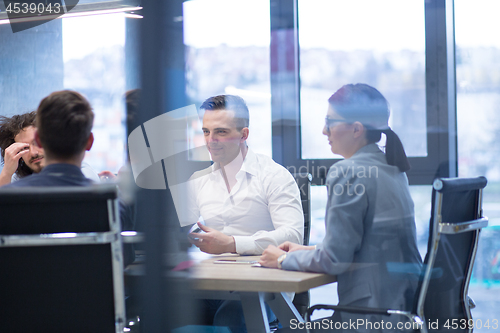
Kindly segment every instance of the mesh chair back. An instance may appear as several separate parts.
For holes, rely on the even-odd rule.
[[[116,299],[123,287],[120,283],[121,250],[121,246],[116,247],[116,242],[119,238],[114,225],[119,222],[116,200],[116,187],[17,188],[0,191],[0,236],[2,240],[0,247],[0,265],[4,273],[0,274],[0,298],[3,305],[0,314],[0,326],[4,332],[116,332],[119,326],[123,327],[123,322],[117,324],[117,319],[123,321],[123,315],[118,313],[116,304],[124,301]],[[76,238],[83,233],[96,235],[88,241],[72,244],[71,236]],[[46,234],[58,234],[61,238],[53,240]],[[31,243],[38,236],[42,243]],[[106,236],[113,236],[111,240],[106,240]]]
[[[416,311],[420,316],[424,315],[426,322],[439,323],[437,328],[431,326],[429,331],[446,331],[445,324],[450,325],[450,331],[457,332],[469,332],[468,327],[451,329],[452,319],[457,319],[457,323],[464,323],[471,318],[467,297],[468,286],[473,265],[480,229],[488,220],[481,222],[482,214],[481,203],[482,189],[486,186],[487,180],[483,177],[469,179],[437,179],[434,183],[432,197],[432,211],[430,220],[428,250],[424,263],[427,271],[419,289],[420,298]],[[427,289],[426,295],[421,294],[422,289]],[[425,302],[421,297],[425,296]],[[433,248],[438,250],[433,252]]]
[[[303,245],[309,245],[310,234],[311,226],[311,213],[310,190],[312,175],[309,173],[295,173],[293,175],[296,182],[299,188],[304,217],[304,234]],[[310,300],[310,294],[308,290],[304,292],[295,294],[293,301],[293,303],[299,313],[303,315],[306,311],[309,306]]]
[[[311,224],[311,212],[310,193],[310,189],[312,177],[310,173],[294,173],[293,176],[299,188],[304,217],[304,234],[303,245],[309,245],[310,232]]]

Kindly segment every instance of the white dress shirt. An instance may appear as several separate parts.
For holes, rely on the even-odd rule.
[[[235,240],[236,252],[240,254],[259,255],[271,244],[276,246],[286,241],[302,244],[304,229],[304,220],[300,197],[299,189],[290,172],[267,156],[254,153],[249,148],[244,159],[240,156],[224,167],[227,179],[223,177],[222,171],[218,163],[214,163],[211,167],[197,172],[192,175],[189,182],[190,209],[191,223],[196,222],[201,216],[206,226],[216,229],[227,235],[233,236]]]
[[[82,160],[81,169],[81,170],[85,177],[90,179],[95,182],[100,183],[101,181],[98,174],[87,162],[83,161]]]

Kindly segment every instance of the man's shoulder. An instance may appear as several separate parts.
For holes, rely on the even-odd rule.
[[[49,186],[88,186],[93,184],[92,180],[84,177],[83,174],[79,175],[79,167],[77,172],[71,172],[71,168],[67,169],[65,165],[56,169],[50,169],[57,172],[44,172],[45,168],[42,172],[24,177],[19,180],[4,187],[26,187]]]
[[[22,178],[17,181],[4,187],[31,187],[54,186],[63,186],[66,184],[60,184],[59,179],[55,180],[43,174],[33,174]],[[80,186],[77,183],[76,186]],[[63,176],[59,178],[64,178]]]
[[[36,174],[32,174],[22,178],[16,178],[18,179],[10,184],[4,186],[1,188],[14,188],[19,187],[38,186],[42,186],[37,184],[40,182],[39,177],[41,175]]]
[[[287,173],[290,174],[290,172],[284,167],[276,162],[270,157],[266,155],[258,153],[254,153],[257,167],[260,171],[266,171],[266,173],[272,173],[283,174]]]
[[[276,162],[270,157],[266,155],[262,154],[255,154],[256,159],[257,178],[264,184],[266,184],[273,188],[277,186],[281,187],[287,184],[296,183],[292,174],[289,170]]]

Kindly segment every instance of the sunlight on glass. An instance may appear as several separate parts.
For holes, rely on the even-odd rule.
[[[479,0],[473,3],[457,0],[455,4],[456,20],[455,28],[456,32],[457,98],[459,173],[463,177],[482,175],[486,176],[489,181],[500,181],[499,155],[500,151],[498,143],[500,128],[500,121],[498,117],[500,97],[500,42],[497,33],[500,29],[500,21],[496,18],[500,12],[500,2],[489,0]]]
[[[473,298],[477,306],[472,311],[475,323],[491,321],[499,317],[500,302],[498,297],[500,282],[500,147],[500,120],[498,116],[500,111],[500,40],[498,36],[500,25],[498,18],[500,11],[500,2],[496,0],[455,0],[456,81],[457,85],[457,127],[458,149],[458,168],[460,177],[487,176],[488,182],[483,194],[483,214],[489,218],[489,226],[482,231],[477,252],[469,295]],[[484,326],[473,329],[475,333],[489,332],[489,328]]]
[[[224,44],[231,47],[254,46],[269,46],[270,42],[270,16],[269,1],[259,0],[192,0],[183,3],[184,28],[184,44],[198,48],[214,47],[219,46]]]
[[[124,123],[125,107],[124,103],[125,85],[125,20],[124,13],[113,14],[66,18],[62,20],[63,30],[64,87],[80,92],[88,99],[92,106],[95,114],[93,130],[95,140],[92,149],[86,153],[84,161],[90,165],[95,172],[108,170],[116,174],[125,161],[125,128]]]
[[[369,0],[338,1],[326,0],[301,0],[299,4],[299,34],[300,54],[302,149],[302,158],[308,159],[333,157],[326,139],[322,134],[323,122],[328,106],[327,99],[341,86],[348,83],[366,83],[375,87],[386,97],[393,109],[389,124],[400,137],[409,156],[427,156],[427,148],[425,86],[425,35],[424,2],[419,0],[400,1],[396,0],[373,1]]]
[[[186,92],[190,102],[199,107],[206,98],[221,94],[231,94],[240,96],[246,101],[250,114],[250,133],[247,141],[250,148],[259,153],[272,156],[271,129],[271,101],[270,78],[270,5],[268,0],[197,0],[183,2],[184,42],[186,46]],[[194,141],[204,143],[203,133],[198,129],[194,136]],[[194,131],[198,127],[193,126]]]
[[[125,21],[123,12],[117,14],[113,14],[78,17],[70,18],[62,20],[63,28],[63,58],[65,62],[71,59],[80,59],[92,53],[101,48],[108,47],[112,45],[119,45],[123,47],[125,43]]]

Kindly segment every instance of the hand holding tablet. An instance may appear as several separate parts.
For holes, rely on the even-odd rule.
[[[188,236],[190,238],[193,240],[200,241],[202,241],[198,239],[200,238],[195,237],[193,234],[202,233],[206,233],[199,227],[198,223],[195,223],[191,228],[189,231]]]

